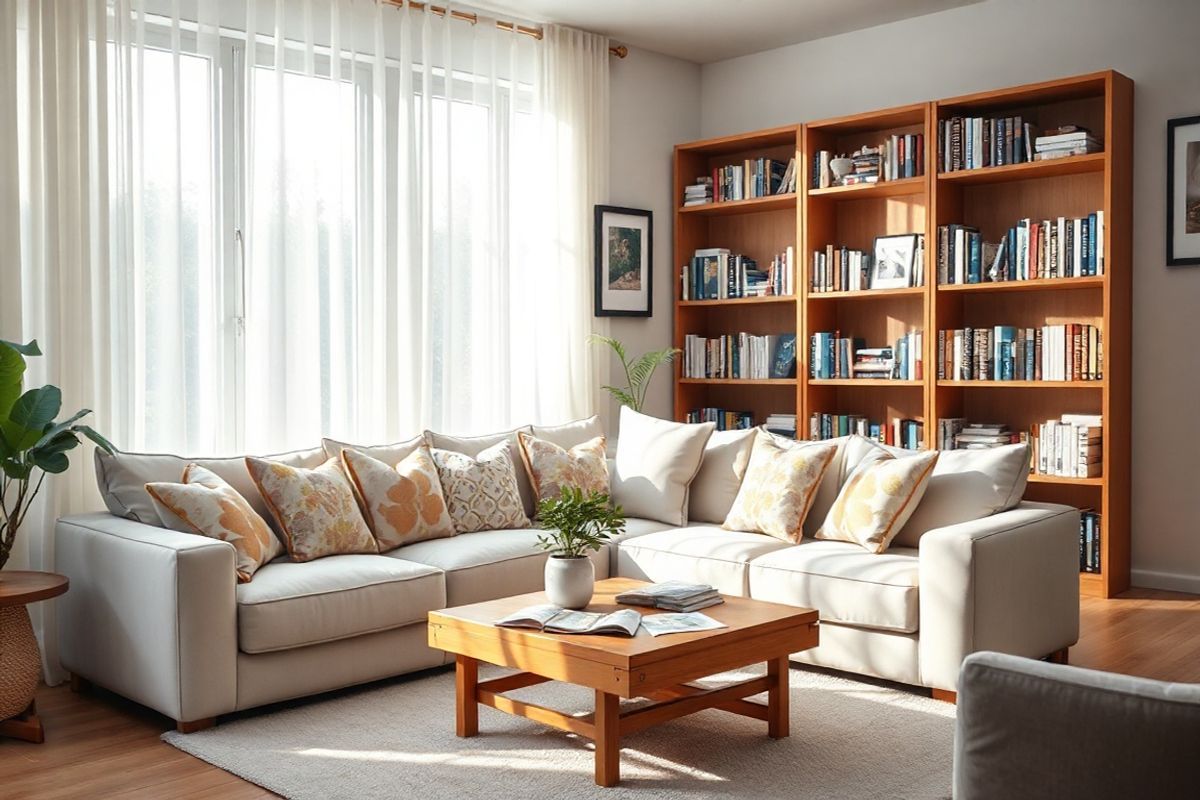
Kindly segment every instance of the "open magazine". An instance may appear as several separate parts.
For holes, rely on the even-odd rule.
[[[652,637],[666,634],[694,632],[724,628],[728,626],[702,613],[667,613],[648,615],[642,618],[642,625]]]
[[[624,609],[609,613],[574,611],[547,604],[541,604],[522,609],[499,620],[494,624],[500,627],[527,628],[551,633],[574,634],[606,634],[632,636],[636,634],[642,620],[641,613],[632,609]]]

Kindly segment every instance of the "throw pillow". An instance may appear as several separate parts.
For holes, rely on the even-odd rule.
[[[836,446],[805,442],[785,443],[765,432],[759,432],[756,437],[743,480],[732,507],[722,526],[726,529],[762,533],[788,542],[799,542],[802,537],[802,528],[822,478],[836,452]]]
[[[335,458],[314,469],[305,469],[247,456],[246,467],[283,532],[288,551],[294,561],[303,562],[335,554],[378,553],[378,548],[361,514],[349,481]]]
[[[554,443],[520,431],[518,435],[522,459],[531,481],[537,501],[559,497],[564,486],[580,489],[586,493],[597,491],[607,494],[609,490],[609,480],[606,456],[606,441],[603,435],[566,449]]]
[[[503,442],[507,445],[511,462],[514,466],[520,463],[521,458],[516,435],[521,431],[532,433],[532,426],[525,425],[513,430],[498,433],[466,437],[443,434],[426,430],[424,434],[425,442],[432,448],[451,451],[464,454],[477,459],[483,451]],[[516,480],[523,511],[527,518],[533,515],[535,511],[534,493],[528,476],[523,469],[516,470]]]
[[[258,568],[282,554],[283,547],[266,522],[234,488],[212,471],[193,463],[185,468],[181,483],[152,482],[144,486],[152,499],[164,526],[210,537],[231,543],[235,550],[235,569],[239,582],[249,582]]]
[[[705,446],[699,470],[689,489],[689,521],[700,521],[720,524],[726,519],[741,486],[756,436],[756,430],[714,431]]]
[[[422,444],[393,467],[384,462],[350,448],[345,448],[340,452],[343,466],[357,490],[380,552],[386,552],[404,545],[426,540],[453,536],[455,531],[443,495],[437,471],[428,447]]]
[[[678,526],[686,525],[689,487],[699,470],[705,446],[715,428],[714,423],[690,424],[670,422],[639,413],[623,406],[620,411],[619,432],[612,485],[612,502],[621,506],[628,517],[639,517]]]
[[[517,483],[517,476],[507,440],[503,440],[479,453],[478,459],[462,453],[435,448],[431,451],[451,519],[456,533],[530,527],[530,521],[524,510]]]
[[[591,440],[599,436],[606,436],[599,415],[558,425],[545,426],[532,425],[532,434],[539,439],[545,440],[567,449]]]
[[[410,439],[390,444],[363,446],[351,444],[328,438],[322,438],[322,446],[326,458],[335,458],[340,459],[342,451],[349,448],[389,465],[397,464],[426,442],[423,435],[419,435]]]
[[[930,476],[939,456],[938,451],[926,451],[900,458],[887,454],[861,462],[850,475],[816,535],[817,539],[854,542],[875,553],[883,553],[916,508],[927,488]]]

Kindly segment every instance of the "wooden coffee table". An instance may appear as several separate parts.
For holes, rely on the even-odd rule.
[[[729,626],[718,630],[650,637],[643,629],[636,637],[549,634],[538,631],[495,627],[494,621],[522,608],[547,601],[540,592],[429,613],[429,645],[456,655],[456,735],[466,737],[477,735],[479,704],[592,739],[595,744],[595,783],[606,787],[618,783],[620,737],[711,707],[765,721],[769,737],[782,738],[789,735],[788,655],[818,645],[818,611],[734,597],[703,612]],[[552,680],[585,686],[595,691],[595,714],[579,717],[505,696],[506,692]],[[687,682],[766,661],[767,675],[711,690]],[[599,581],[589,611],[611,611],[619,608],[612,597],[644,582],[617,578]],[[479,661],[521,671],[482,682],[478,681]],[[621,713],[619,698],[647,698],[658,702]],[[745,699],[764,692],[769,695],[766,705]],[[642,608],[647,615],[660,612]]]

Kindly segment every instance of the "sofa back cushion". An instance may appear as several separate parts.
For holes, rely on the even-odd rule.
[[[517,437],[518,432],[534,433],[531,425],[525,425],[509,431],[477,436],[457,436],[428,431],[424,431],[424,439],[430,448],[464,454],[475,460],[482,452],[502,442],[507,444],[508,454],[512,464],[516,466],[516,481],[523,511],[527,518],[531,518],[535,512],[534,492],[529,477],[524,469],[519,468],[522,462]]]
[[[501,440],[491,447],[483,450],[475,457],[463,453],[431,447],[431,452],[456,534],[490,530],[525,528],[530,527],[530,521],[523,509],[517,482],[518,473],[505,441]]]
[[[621,407],[620,427],[612,486],[613,501],[622,507],[626,515],[656,520],[670,525],[684,525],[687,521],[689,487],[699,470],[705,446],[715,428],[713,423],[687,424],[668,421],[641,414],[627,407]]]
[[[322,447],[326,457],[340,460],[342,451],[346,449],[351,449],[391,466],[395,466],[426,443],[424,435],[418,435],[413,438],[390,444],[372,445],[360,445],[342,442],[334,439],[322,438]]]
[[[280,532],[266,503],[259,493],[246,468],[244,456],[213,458],[192,458],[168,454],[133,453],[119,452],[111,454],[96,448],[94,460],[98,487],[106,507],[114,515],[158,527],[164,527],[145,485],[156,482],[179,483],[189,463],[193,463],[215,474],[227,483],[250,504],[254,510]],[[270,460],[299,468],[315,468],[326,460],[321,447],[268,456]]]
[[[755,440],[756,430],[714,431],[705,446],[700,468],[689,490],[689,520],[719,524],[727,517],[740,488]]]
[[[545,426],[537,425],[532,426],[532,435],[539,439],[551,442],[566,450],[599,437],[605,436],[605,432],[599,416],[591,417],[562,424]]]

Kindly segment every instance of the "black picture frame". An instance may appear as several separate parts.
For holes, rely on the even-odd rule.
[[[598,317],[653,317],[653,211],[597,204],[594,208],[594,315]],[[605,257],[610,227],[627,227],[607,224],[606,217],[644,217],[644,227],[638,230],[644,234],[644,241],[637,242],[637,252],[639,275],[636,289],[616,288],[605,277]],[[614,293],[635,292],[637,297],[621,298],[622,302],[616,303]],[[623,307],[629,305],[632,300],[635,307]]]
[[[1200,256],[1177,256],[1175,252],[1176,180],[1177,165],[1175,157],[1176,137],[1180,128],[1195,125],[1200,127],[1200,115],[1168,120],[1167,129],[1166,231],[1165,242],[1165,253],[1168,266],[1200,266]]]
[[[897,289],[913,287],[913,284],[918,235],[913,233],[876,236],[874,240],[872,251],[872,259],[868,276],[868,288],[873,290],[878,289]],[[905,252],[902,265],[904,272],[903,278],[882,278],[879,274],[879,270],[883,267],[884,261],[881,255],[881,246],[885,243],[893,243],[902,245]]]

